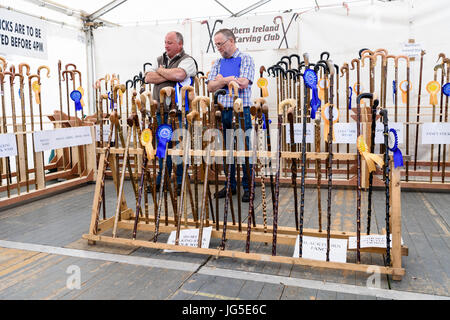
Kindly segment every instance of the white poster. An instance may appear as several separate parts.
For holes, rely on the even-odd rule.
[[[421,57],[421,53],[423,49],[422,50],[422,45],[417,43],[404,43],[403,46],[402,51],[402,55],[405,55],[409,57],[410,58],[416,58],[416,59]]]
[[[0,8],[0,52],[6,54],[10,54],[47,60],[48,59],[47,42],[47,29],[46,24],[43,20],[32,17],[8,10]]]
[[[294,124],[294,140],[296,144],[301,144],[303,140],[303,124],[299,123],[295,123],[297,124]],[[306,142],[309,143],[314,143],[314,133],[315,127],[314,129],[314,124],[307,124]],[[285,123],[286,141],[289,145],[291,140],[290,133],[290,125]]]
[[[335,143],[342,144],[356,144],[357,140],[357,127],[356,123],[338,123],[334,124]]]
[[[78,146],[92,144],[93,140],[91,134],[91,129],[88,125],[84,127],[68,128],[46,131],[39,131],[35,132],[34,137],[35,151],[38,152],[46,151]]]
[[[0,158],[12,157],[17,156],[17,149],[16,138],[14,134],[1,134],[0,137]]]
[[[210,20],[202,22],[202,52],[209,53],[217,53],[214,41],[214,34],[221,29],[229,29],[235,34],[237,47],[242,51],[257,51],[275,49],[296,49],[298,46],[298,28],[297,13],[290,13],[277,16],[261,16],[232,18],[224,20]]]
[[[198,247],[199,229],[190,229],[186,230],[181,230],[180,232],[179,245],[182,246],[194,247]],[[212,227],[208,227],[203,229],[202,248],[209,248],[212,230]],[[175,245],[176,235],[176,231],[173,231],[170,235],[167,244]],[[176,251],[168,250],[163,251],[169,253]]]
[[[402,123],[396,123],[392,122],[394,123],[389,123],[389,129],[393,129],[397,132],[399,145],[404,144],[404,124]],[[376,133],[375,144],[384,144],[384,125],[381,123],[377,123],[376,126]],[[390,142],[389,141],[390,147],[394,146],[393,139],[392,141],[390,140],[394,137],[392,133],[391,132],[389,136]]]
[[[307,259],[313,260],[326,261],[327,245],[327,238],[320,238],[304,236],[303,239],[302,254],[302,258]],[[330,241],[330,262],[334,262],[347,263],[347,239],[335,239],[331,238]],[[300,237],[297,237],[293,258],[299,258],[299,241]]]
[[[450,144],[450,123],[425,123],[422,127],[422,144],[426,145],[437,144]]]
[[[366,236],[361,236],[360,247],[361,248],[386,248],[387,246],[386,240],[386,235],[364,235]],[[357,237],[350,237],[349,240],[349,249],[354,250],[352,249],[357,249]],[[392,247],[392,234],[390,235],[391,243],[391,249]],[[403,238],[401,241],[401,245],[404,245]]]

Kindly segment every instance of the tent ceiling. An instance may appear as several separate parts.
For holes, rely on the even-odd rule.
[[[181,0],[173,0],[166,6],[163,1],[156,5],[154,1],[130,0],[123,1],[115,0],[74,0],[70,1],[64,0],[1,0],[8,6],[25,11],[29,11],[45,17],[53,16],[57,13],[61,21],[67,20],[67,15],[75,17],[76,15],[89,16],[111,3],[119,4],[111,10],[101,16],[100,20],[105,20],[114,24],[125,25],[131,25],[151,23],[180,22],[186,19],[202,19],[210,17],[231,17],[231,12],[235,14],[255,5],[253,9],[248,14],[252,15],[257,14],[280,12],[291,10],[298,11],[315,8],[319,10],[328,6],[360,5],[365,5],[375,2],[371,0],[349,0],[344,2],[340,0],[228,0],[189,1]],[[55,6],[62,8],[61,10],[55,10]]]

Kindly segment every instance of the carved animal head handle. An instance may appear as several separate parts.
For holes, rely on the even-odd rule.
[[[438,59],[436,63],[438,63],[440,59],[445,59],[446,57],[445,53],[440,53],[438,57]]]
[[[262,107],[263,105],[267,103],[266,99],[262,98],[258,98],[254,100],[254,104],[257,106],[261,106]]]
[[[289,99],[282,101],[279,106],[278,113],[280,115],[282,115],[284,111],[285,107],[287,107],[287,106],[296,108],[297,104],[296,100],[294,99]]]
[[[190,126],[191,124],[191,127],[194,123],[200,121],[200,115],[198,111],[194,110],[193,109],[186,117],[186,118]]]
[[[233,81],[231,81],[228,86],[229,90],[229,96],[232,97],[238,98],[239,96],[239,84],[237,82]]]
[[[243,111],[243,100],[239,98],[234,102],[234,104],[233,109],[234,107],[234,112],[238,114],[243,113],[244,109]]]
[[[22,76],[23,74],[23,70],[25,67],[26,71],[26,76],[29,76],[30,74],[30,67],[29,65],[25,63],[22,63],[18,65],[19,72]]]
[[[44,70],[44,68],[47,72],[47,78],[50,78],[50,68],[47,66],[40,66],[38,69],[37,73],[40,77],[42,70]]]
[[[166,87],[160,90],[160,101],[161,105],[163,105],[166,97],[171,97],[173,93],[174,95],[175,93],[175,89],[171,87]]]

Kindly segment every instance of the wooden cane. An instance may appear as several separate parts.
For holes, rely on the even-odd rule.
[[[250,110],[251,115],[254,117],[255,121],[254,126],[254,130],[252,130],[252,138],[253,144],[252,151],[252,160],[253,166],[251,171],[250,184],[251,182],[250,189],[250,195],[249,208],[248,219],[247,234],[246,249],[246,253],[249,254],[250,252],[251,231],[252,223],[252,218],[255,216],[254,211],[254,207],[255,185],[255,177],[257,157],[256,155],[257,151],[256,137],[255,134],[257,134],[257,127],[256,120],[259,108],[260,113],[261,111],[261,106],[252,106]]]
[[[345,64],[341,67],[341,77],[346,76],[346,102],[347,100],[346,107],[346,123],[350,123],[350,109],[351,103],[349,91],[351,90],[350,85],[350,71],[349,66],[347,63],[343,63]],[[347,160],[347,180],[351,179],[350,178],[350,162],[351,161]],[[347,153],[350,153],[350,146],[351,145],[347,144]]]
[[[15,107],[14,81],[16,77],[19,77],[21,82],[23,82],[23,76],[20,74],[16,74],[15,72],[15,68],[16,67],[12,66],[10,68],[11,72],[4,72],[4,74],[9,76],[10,78],[10,92],[12,111],[13,128],[13,132],[16,133],[18,132],[16,116]],[[21,194],[21,175],[20,162],[19,155],[17,155],[16,158],[16,172],[17,190],[19,197]],[[18,142],[18,138],[16,134],[16,144],[19,145]]]
[[[5,95],[3,94],[1,95],[2,109],[2,133],[7,135],[8,131],[6,119],[6,113],[5,106],[6,104],[5,99]],[[6,173],[7,193],[7,197],[10,198],[11,196],[10,184],[12,179],[11,172],[9,157],[6,160]],[[3,67],[2,72],[0,72],[0,88],[1,92],[4,92],[4,78],[5,74],[3,72],[6,66],[6,62],[2,57]]]
[[[420,72],[419,76],[418,97],[417,118],[415,144],[414,167],[414,171],[417,171],[418,150],[419,135],[419,131],[420,123],[419,125],[420,119],[421,100],[422,90],[423,72],[424,60],[424,56],[426,53],[426,51],[422,50],[421,53]]]
[[[441,124],[443,120],[444,106],[444,95],[443,90],[440,90],[440,104],[439,117],[439,121]],[[441,88],[443,88],[446,83],[444,82],[445,80],[445,64],[444,59],[446,58],[444,54],[442,57],[443,60],[441,66],[442,66],[441,73]],[[438,166],[437,170],[438,172],[440,171],[441,155],[441,144],[439,144],[438,147]]]
[[[27,131],[26,124],[25,96],[24,92],[25,82],[25,77],[23,71],[24,67],[26,70],[26,77],[30,76],[30,66],[25,63],[21,63],[18,68],[21,76],[20,81],[20,90],[21,112],[22,124],[23,140],[24,164],[25,173],[26,187],[27,192],[30,192],[29,179],[28,156],[28,147],[26,131]]]
[[[446,163],[447,149],[447,145],[443,145],[443,152],[442,171],[442,183],[445,183],[446,171]],[[446,82],[450,84],[450,59],[448,58],[444,58],[443,62],[447,65],[447,77]],[[446,96],[445,109],[445,115],[444,120],[447,124],[448,122],[448,112],[449,102],[449,98],[450,97]]]
[[[121,211],[121,207],[125,177],[126,167],[129,162],[128,156],[129,154],[129,148],[132,134],[131,136],[132,129],[134,122],[133,118],[127,118],[128,131],[127,138],[125,146],[125,154],[124,154],[122,170],[121,177],[119,181],[120,186],[116,206],[115,219],[113,228],[112,237],[116,238],[118,224]],[[135,215],[138,215],[137,211]]]
[[[34,122],[33,101],[32,92],[32,83],[33,79],[36,79],[36,83],[39,84],[40,82],[40,76],[38,75],[32,75],[28,77],[29,91],[29,102],[30,108],[31,126],[31,130],[34,134],[35,129]],[[33,142],[33,159],[34,165],[36,169],[36,157],[35,146]],[[39,187],[38,182],[36,174],[37,172],[35,168],[35,188],[37,191]],[[39,95],[39,92],[35,92],[36,95]],[[36,99],[39,99],[39,96],[37,96]],[[45,169],[44,171],[44,176],[45,178]],[[44,178],[44,183],[45,183],[45,179]]]

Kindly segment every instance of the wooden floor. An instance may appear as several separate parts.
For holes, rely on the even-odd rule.
[[[281,264],[212,257],[181,253],[165,253],[159,250],[141,248],[136,250],[127,247],[100,245],[90,246],[80,238],[82,234],[88,233],[93,196],[95,186],[91,184],[78,189],[0,212],[0,299],[123,299],[232,300],[236,299],[273,300],[372,299],[409,298],[408,293],[425,294],[417,298],[434,298],[450,297],[450,193],[402,192],[403,239],[409,250],[409,257],[402,257],[406,275],[401,282],[395,282],[385,276],[381,277],[380,295],[366,287],[369,274],[334,271]],[[356,194],[353,190],[338,189],[333,191],[331,230],[355,231]],[[294,203],[292,189],[280,189],[280,225],[294,227]],[[305,228],[318,228],[317,193],[315,189],[306,189]],[[371,232],[381,234],[384,227],[384,191],[374,191],[375,209]],[[67,280],[71,275],[68,271],[72,265],[80,269],[81,288],[73,290],[67,288]],[[113,183],[109,180],[106,187],[108,216],[112,216],[115,203]],[[384,264],[382,255],[363,253],[361,262],[380,265]],[[263,244],[252,244],[251,252],[270,253],[272,248]],[[323,226],[326,227],[327,190],[322,189]],[[261,210],[261,192],[256,192],[258,223],[262,223]],[[278,251],[280,255],[293,256],[293,247],[279,246]],[[128,204],[132,208],[133,198],[131,186],[127,184],[125,191]],[[226,248],[242,250],[242,244],[235,241],[229,241]],[[221,242],[212,238],[210,247],[217,247]],[[349,253],[348,262],[355,262],[355,253]],[[130,237],[130,231],[121,231],[122,237]],[[148,240],[149,236],[141,232],[139,238]],[[366,207],[366,195],[364,195],[362,208]],[[248,205],[244,203],[243,210],[248,211]],[[367,219],[364,214],[363,231]],[[269,204],[268,213],[270,217],[272,212]]]

